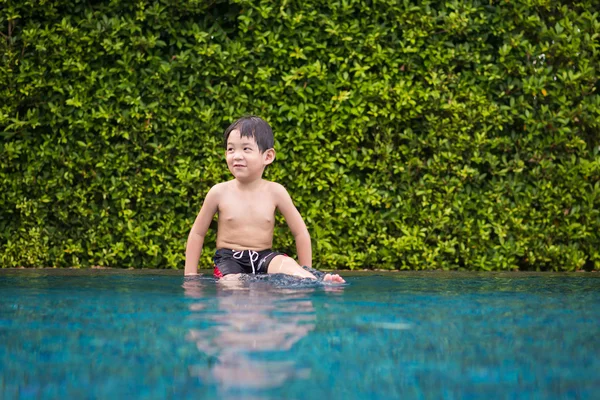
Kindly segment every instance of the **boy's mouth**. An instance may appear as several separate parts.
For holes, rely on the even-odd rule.
[[[233,167],[235,168],[242,167],[246,167],[244,165],[238,164],[234,164]]]

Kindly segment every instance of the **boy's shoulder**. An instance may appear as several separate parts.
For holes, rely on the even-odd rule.
[[[231,180],[229,181],[221,182],[216,184],[212,186],[210,190],[214,190],[216,191],[223,190],[230,186],[232,181]]]
[[[214,185],[210,188],[207,194],[207,197],[210,197],[218,199],[223,195],[227,193],[229,190],[228,188],[230,187],[229,182],[222,182]]]
[[[235,179],[231,179],[231,180],[218,183],[211,187],[210,191],[220,192],[229,191],[235,188]]]
[[[287,191],[284,186],[279,183],[271,181],[264,180],[265,185],[268,190],[275,193],[287,192]]]

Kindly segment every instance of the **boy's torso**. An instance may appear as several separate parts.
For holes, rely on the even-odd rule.
[[[222,248],[242,250],[264,250],[272,247],[275,213],[277,206],[275,197],[271,188],[272,182],[263,181],[253,189],[241,190],[237,186],[235,180],[224,183],[219,197],[218,212],[217,248]]]

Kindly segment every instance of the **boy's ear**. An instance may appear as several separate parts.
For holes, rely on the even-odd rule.
[[[263,153],[263,158],[265,165],[268,165],[272,163],[275,159],[276,153],[275,155],[275,150],[272,148],[268,149]]]

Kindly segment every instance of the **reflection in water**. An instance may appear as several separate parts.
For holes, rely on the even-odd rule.
[[[267,281],[243,282],[219,282],[210,286],[216,286],[216,296],[204,293],[209,286],[199,280],[186,280],[183,285],[186,297],[198,300],[189,306],[195,327],[189,330],[187,339],[194,342],[199,350],[211,359],[210,363],[192,367],[191,372],[207,383],[216,383],[220,389],[240,388],[259,389],[269,389],[279,387],[291,378],[300,379],[307,379],[311,370],[298,367],[287,352],[297,342],[315,328],[316,317],[312,302],[309,297],[315,288],[300,288],[278,287]]]

